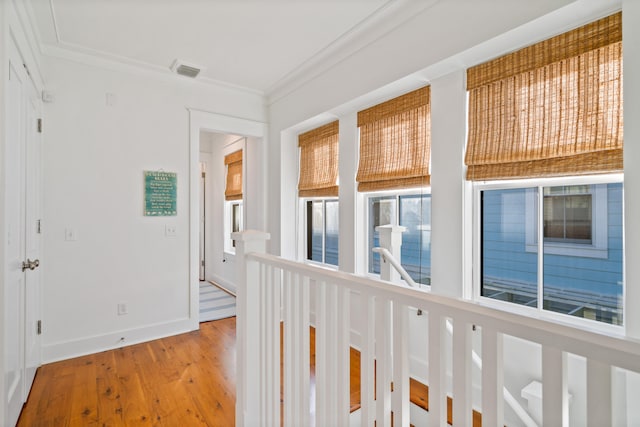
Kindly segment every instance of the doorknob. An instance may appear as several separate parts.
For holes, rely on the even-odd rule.
[[[28,269],[33,270],[38,267],[40,263],[38,259],[36,259],[32,261],[29,259],[26,260],[26,261],[22,263],[22,270],[23,272]]]

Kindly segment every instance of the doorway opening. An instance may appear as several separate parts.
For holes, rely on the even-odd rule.
[[[265,179],[263,166],[264,148],[262,141],[266,133],[266,127],[263,123],[190,109],[190,159],[191,164],[190,189],[191,208],[190,212],[190,289],[191,301],[190,308],[192,329],[198,329],[204,300],[201,291],[201,284],[209,285],[213,283],[223,288],[222,292],[226,297],[236,292],[234,243],[230,238],[231,232],[247,228],[247,224],[260,229],[266,229],[266,221],[263,214],[265,205],[264,188]],[[239,193],[226,186],[230,175],[240,182]]]

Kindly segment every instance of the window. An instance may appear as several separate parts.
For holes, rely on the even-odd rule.
[[[482,268],[480,296],[489,298],[595,320],[616,325],[622,324],[623,270],[623,222],[622,199],[623,185],[620,181],[604,184],[561,186],[541,186],[518,188],[507,186],[500,188],[495,185],[478,186],[481,202],[481,224],[480,255]],[[592,246],[595,226],[592,215],[593,211],[604,211],[604,218],[598,220],[606,232],[604,247],[605,257],[591,257],[587,249]],[[538,243],[532,248],[527,242],[531,219],[536,231],[542,230],[542,244]],[[527,199],[542,200],[544,208],[540,210]],[[605,192],[606,197],[593,198],[595,190]],[[582,253],[579,246],[587,246]]]
[[[552,242],[586,244],[592,244],[592,199],[589,186],[559,186],[555,187],[544,187],[543,192],[543,235],[545,242]]]
[[[231,233],[243,231],[243,204],[242,200],[226,201],[225,204],[225,241],[224,250],[229,253],[235,253],[235,249],[236,245],[235,240],[231,239]]]
[[[224,225],[224,251],[230,253],[235,253],[235,240],[231,239],[231,233],[238,232],[243,230],[243,212],[242,208],[243,204],[242,200],[243,196],[243,151],[239,150],[225,156],[224,161],[226,168],[225,202]]]
[[[322,200],[310,200],[306,201],[306,228],[307,242],[306,246],[307,250],[306,259],[311,261],[338,266],[339,212],[339,207],[338,200],[334,199],[326,199]]]
[[[431,198],[429,194],[406,194],[404,195],[395,195],[373,196],[368,197],[368,215],[369,219],[368,234],[369,273],[380,274],[380,259],[378,254],[373,252],[373,248],[379,247],[379,233],[375,228],[382,225],[397,225],[407,227],[402,237],[401,257],[400,261],[403,267],[416,282],[421,284],[430,285],[431,274],[430,269],[431,231],[430,221],[431,207]]]
[[[306,259],[311,261],[338,266],[338,243],[339,233],[338,208],[339,204],[337,198],[339,189],[338,184],[338,147],[339,125],[338,120],[301,134],[298,138],[300,150],[300,172],[298,184],[298,196],[303,199],[305,228],[306,230],[304,242],[306,250]]]
[[[427,86],[369,108],[358,113],[358,125],[360,132],[360,153],[357,177],[359,192],[373,192],[386,191],[385,194],[368,193],[366,197],[367,203],[367,220],[368,272],[375,274],[380,274],[380,261],[378,253],[373,253],[372,249],[379,246],[379,233],[375,227],[383,225],[399,225],[407,228],[402,237],[400,262],[415,282],[430,285],[430,226],[431,200],[429,194],[423,194],[422,188],[428,187],[430,183],[430,87]]]
[[[538,191],[543,195],[543,227],[544,251],[548,254],[581,256],[591,258],[607,258],[608,227],[607,220],[608,193],[606,184],[592,184],[590,185],[566,185],[539,187]],[[538,214],[538,206],[540,202],[534,192],[529,192],[526,197],[525,217],[526,221],[526,250],[535,253],[538,249],[538,239],[536,218]]]
[[[467,179],[474,182],[478,219],[476,254],[474,258],[476,295],[535,308],[544,312],[555,312],[615,325],[623,325],[623,207],[622,202],[623,172],[622,50],[621,12],[467,70],[467,88],[469,92],[469,129],[466,155]]]

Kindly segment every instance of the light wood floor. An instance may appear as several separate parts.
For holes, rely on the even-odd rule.
[[[198,331],[42,366],[38,372],[31,393],[18,422],[19,427],[52,426],[123,426],[151,425],[156,426],[233,426],[235,422],[235,317],[212,322],[203,323]]]

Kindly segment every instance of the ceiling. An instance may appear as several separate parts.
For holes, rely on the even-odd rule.
[[[180,59],[203,69],[197,79],[207,82],[222,83],[267,94],[313,68],[334,50],[342,48],[347,40],[352,40],[392,15],[400,0],[28,0],[30,14],[43,52],[47,54],[82,54],[153,69],[168,73],[175,59]]]

